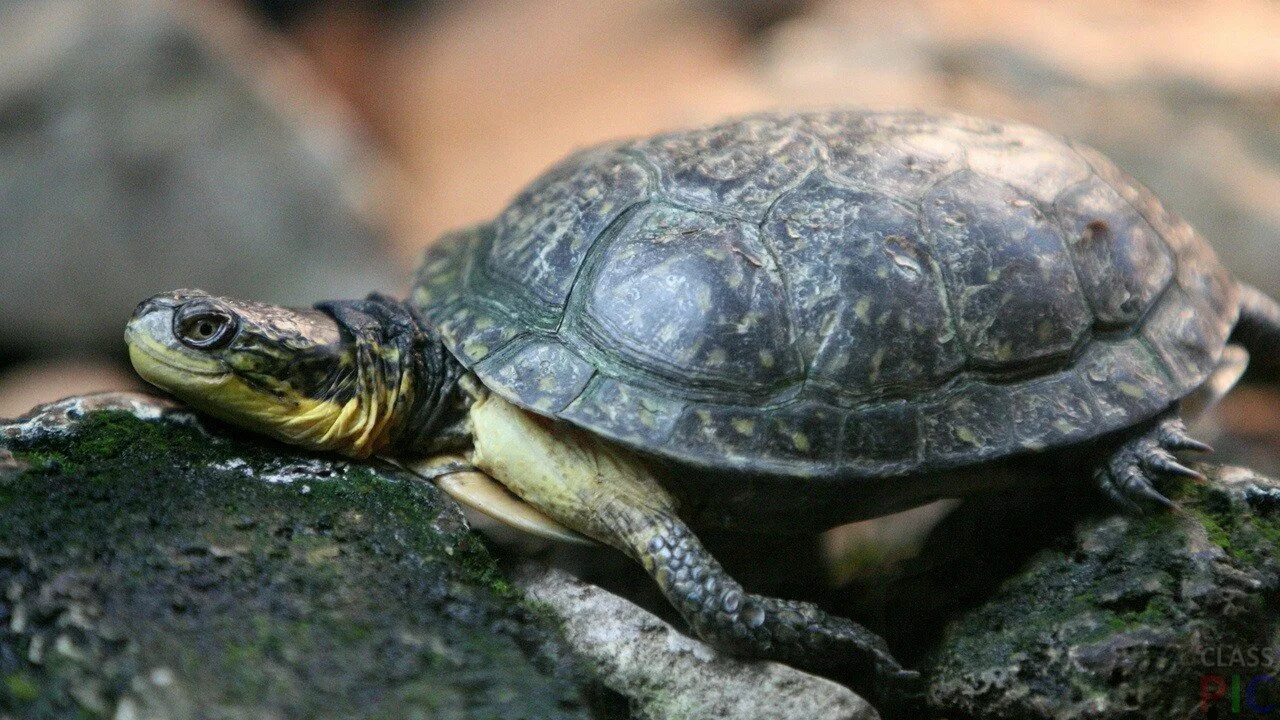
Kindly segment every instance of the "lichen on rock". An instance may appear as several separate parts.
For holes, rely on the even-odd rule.
[[[139,396],[117,394],[63,401],[0,428],[0,577],[0,717],[239,718],[579,718],[589,714],[583,691],[595,687],[561,642],[558,628],[521,601],[453,505],[432,486],[393,468],[309,456],[209,427],[179,409]]]
[[[602,717],[692,718],[723,713],[764,717],[876,717],[876,711],[847,689],[784,666],[727,659],[622,599],[555,573],[523,571],[512,585],[453,504],[432,485],[391,466],[307,455],[203,421],[172,405],[143,396],[112,394],[63,400],[0,428],[0,717],[47,718],[569,718]],[[1210,481],[1166,488],[1182,507],[1175,513],[1132,518],[1093,511],[1015,572],[954,619],[923,656],[931,715],[950,719],[1183,717],[1199,709],[1201,677],[1275,671],[1240,665],[1255,650],[1280,659],[1280,484],[1242,469],[1205,467]],[[945,546],[973,557],[1000,549],[950,540]],[[978,502],[977,526],[997,512]],[[946,540],[969,524],[937,530]]]
[[[1205,467],[1208,483],[1184,482],[1172,494],[1182,508],[1177,512],[1144,517],[1110,516],[1089,518],[1078,524],[1074,536],[1039,554],[986,601],[954,622],[931,658],[930,704],[948,717],[1017,718],[1063,718],[1189,717],[1200,708],[1200,678],[1211,674],[1267,670],[1221,667],[1217,649],[1264,649],[1280,629],[1280,565],[1275,556],[1280,537],[1280,484],[1242,469]]]

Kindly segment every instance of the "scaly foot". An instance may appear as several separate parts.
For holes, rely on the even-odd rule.
[[[1188,478],[1200,481],[1205,480],[1200,473],[1180,463],[1175,456],[1174,452],[1211,452],[1210,446],[1191,437],[1183,421],[1171,412],[1159,417],[1144,430],[1124,442],[1105,462],[1096,474],[1100,488],[1113,501],[1128,512],[1141,513],[1154,509],[1171,509],[1177,506],[1156,488],[1155,481],[1167,478]]]
[[[810,603],[769,597],[748,593],[710,556],[687,526],[676,517],[660,513],[632,526],[623,534],[633,538],[633,551],[696,634],[709,643],[738,656],[775,660],[812,670],[838,670],[843,673],[867,678],[879,695],[902,703],[920,699],[923,689],[920,673],[901,667],[882,638],[849,619],[831,615]]]

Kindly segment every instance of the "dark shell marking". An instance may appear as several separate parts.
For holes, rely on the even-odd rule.
[[[462,362],[510,401],[649,452],[706,467],[808,477],[871,477],[960,466],[1010,454],[1078,442],[1149,418],[1200,384],[1217,361],[1236,316],[1236,289],[1207,244],[1145,189],[1096,152],[1027,126],[955,116],[842,112],[761,116],[584,151],[557,165],[517,198],[495,223],[448,236],[428,251],[413,298]]]

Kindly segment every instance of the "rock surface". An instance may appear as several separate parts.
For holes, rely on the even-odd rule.
[[[871,720],[880,716],[866,701],[842,685],[773,662],[746,662],[723,656],[705,644],[678,632],[671,626],[623,598],[554,570],[528,565],[514,579],[528,596],[548,606],[564,623],[565,640],[593,666],[607,686],[630,699],[635,716],[649,720],[684,720],[696,718],[732,718],[742,720]]]
[[[1116,516],[1084,520],[1073,536],[1042,552],[986,601],[951,624],[930,665],[930,704],[945,717],[1091,719],[1145,717],[1191,717],[1199,710],[1202,677],[1267,672],[1241,663],[1253,652],[1254,663],[1280,631],[1280,565],[1276,558],[1280,535],[1280,484],[1242,469],[1205,467],[1211,481],[1205,484],[1186,483],[1172,495],[1182,505],[1182,512],[1139,518]]]
[[[564,719],[589,717],[583,690],[593,687],[561,642],[555,624],[529,608],[501,575],[454,505],[433,487],[398,471],[293,453],[249,439],[231,439],[187,414],[145,396],[113,394],[59,402],[0,430],[0,718],[493,718]]]
[[[0,718],[286,718],[641,718],[652,720],[719,718],[877,718],[877,711],[844,686],[781,665],[728,659],[617,595],[526,563],[509,583],[453,504],[430,485],[392,468],[307,455],[228,431],[146,395],[115,393],[55,402],[0,429]],[[1169,488],[1183,512],[1143,518],[1088,516],[1049,545],[953,619],[918,664],[928,677],[929,713],[936,718],[1075,718],[1184,717],[1198,711],[1203,683],[1275,670],[1257,663],[1280,658],[1280,484],[1243,469],[1204,467],[1210,482]],[[945,523],[930,542],[973,553],[1006,551],[988,539],[967,545],[960,536],[974,523]],[[928,605],[938,586],[922,584],[893,601],[900,615]],[[1264,682],[1249,696],[1257,706],[1275,701]],[[919,621],[941,627],[937,613],[916,612]],[[880,708],[885,718],[917,717]]]

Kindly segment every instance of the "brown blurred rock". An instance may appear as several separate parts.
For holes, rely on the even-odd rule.
[[[395,153],[404,158],[406,170],[402,201],[395,204],[396,235],[405,258],[413,258],[443,230],[488,219],[497,213],[524,184],[573,149],[609,139],[695,123],[769,105],[768,94],[758,86],[741,60],[742,40],[738,25],[677,0],[648,0],[632,3],[601,3],[590,0],[521,0],[514,2],[468,2],[439,13],[421,30],[405,34],[374,75],[382,90],[380,113]]]
[[[823,2],[753,39],[715,5],[662,0],[600,4],[585,0],[523,0],[461,3],[435,12],[427,23],[372,55],[363,76],[370,117],[406,170],[390,208],[401,253],[408,263],[443,230],[490,218],[528,181],[570,150],[602,140],[701,122],[762,108],[831,105],[946,107],[978,114],[1018,118],[1081,138],[1115,157],[1211,238],[1243,278],[1280,290],[1280,264],[1273,262],[1280,236],[1280,144],[1273,131],[1279,121],[1280,7],[1265,0],[1192,0],[1186,3],[1019,0],[973,3],[952,0]]]
[[[957,507],[958,501],[947,499],[887,516],[848,524],[829,529],[822,537],[822,548],[829,581],[834,586],[844,586],[854,581],[871,582],[878,578],[895,574],[900,564],[916,556],[932,529]]]
[[[784,104],[942,107],[977,114],[1017,118],[1073,136],[1097,146],[1150,187],[1209,237],[1238,275],[1275,292],[1280,286],[1280,136],[1274,132],[1280,121],[1280,5],[1266,0],[1191,0],[1180,2],[1086,0],[1067,4],[1041,0],[999,0],[981,3],[940,0],[882,3],[827,1],[825,8],[777,28],[759,50],[760,81]]]
[[[127,373],[116,364],[104,358],[86,358],[75,360],[63,360],[19,365],[0,373],[0,418],[16,417],[37,405],[72,396],[114,390],[141,390],[141,383],[133,373]]]
[[[117,352],[121,325],[137,301],[156,291],[187,286],[293,303],[306,303],[332,295],[350,295],[393,283],[377,232],[360,211],[371,185],[363,164],[370,160],[333,104],[311,86],[290,57],[216,7],[156,0],[27,0],[0,5],[0,258],[0,354],[66,353],[86,349]]]
[[[1273,385],[1247,384],[1237,388],[1225,398],[1215,414],[1223,435],[1213,441],[1218,456],[1222,461],[1247,466],[1271,477],[1280,476],[1280,389]]]

